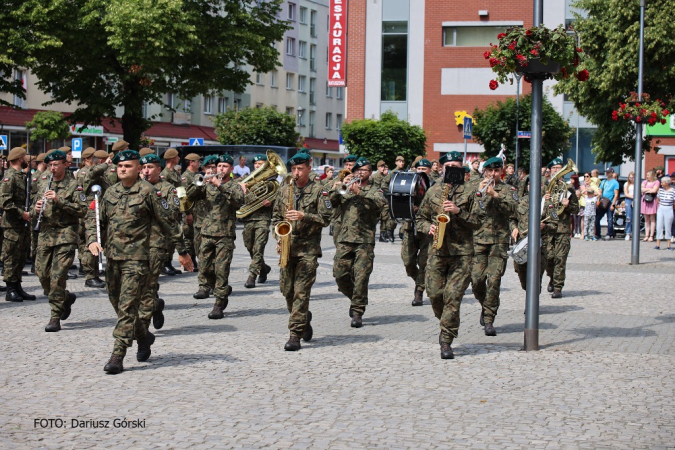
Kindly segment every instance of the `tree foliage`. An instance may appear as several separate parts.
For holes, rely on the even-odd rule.
[[[515,162],[515,147],[516,117],[519,113],[519,130],[531,130],[531,94],[521,97],[518,111],[515,99],[509,98],[504,102],[499,101],[488,105],[484,110],[476,109],[474,113],[473,137],[475,141],[483,145],[485,149],[485,156],[490,157],[495,156],[500,152],[502,143],[506,149],[505,154],[508,162]],[[545,96],[543,101],[542,130],[542,160],[544,164],[563,153],[570,145],[570,138],[572,131],[568,123],[551,104]],[[520,139],[519,145],[520,151],[519,166],[529,166],[530,160],[530,139]]]
[[[367,158],[371,163],[376,164],[378,160],[384,160],[390,167],[394,167],[395,157],[402,154],[408,162],[412,161],[417,156],[426,155],[426,134],[420,126],[410,124],[406,121],[400,119],[390,110],[381,115],[380,120],[367,119],[357,120],[343,124],[342,131],[343,140],[350,153]]]
[[[35,140],[42,138],[48,141],[67,138],[71,135],[69,126],[61,113],[54,111],[42,111],[35,114],[32,121],[26,123],[26,128],[31,130],[31,139]]]
[[[143,103],[166,104],[168,92],[182,99],[229,90],[242,93],[249,81],[248,65],[258,72],[268,72],[276,67],[279,55],[274,45],[289,27],[278,18],[281,0],[258,1],[250,0],[24,0],[11,11],[10,16],[18,26],[30,30],[16,49],[29,55],[28,66],[39,79],[38,87],[52,94],[53,99],[46,104],[60,102],[75,103],[79,105],[69,121],[99,124],[106,117],[116,117],[116,108],[123,108],[122,123],[124,138],[135,148],[142,134],[151,124],[142,114]]]
[[[635,128],[630,122],[612,121],[612,113],[631,91],[637,91],[639,40],[639,0],[578,0],[574,6],[587,12],[587,17],[576,15],[575,28],[580,37],[581,44],[588,56],[583,65],[590,73],[590,79],[585,83],[578,83],[574,80],[564,80],[556,85],[555,92],[567,94],[579,112],[598,127],[592,142],[596,160],[620,164],[624,157],[634,158]],[[670,104],[668,109],[673,110],[672,99],[675,88],[675,25],[667,11],[675,11],[675,0],[646,1],[645,26],[644,92],[649,93],[652,99],[661,99]],[[648,136],[642,144],[645,151],[656,149]]]
[[[248,108],[241,110],[231,110],[217,115],[214,120],[218,141],[226,145],[273,145],[291,147],[296,146],[299,135],[295,130],[296,125],[294,116],[279,112],[275,108],[267,107],[265,108]]]

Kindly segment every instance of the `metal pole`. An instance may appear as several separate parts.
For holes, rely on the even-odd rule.
[[[468,160],[467,159],[467,139],[464,139],[464,161]]]
[[[515,159],[514,170],[517,178],[517,173],[519,165],[519,139],[518,135],[519,127],[519,108],[520,86],[520,82],[523,75],[517,72],[515,75],[517,83],[517,98],[516,121],[516,125],[515,148]]]
[[[640,236],[641,191],[642,173],[642,141],[643,125],[636,122],[635,164],[633,206],[632,224],[631,265],[639,265]],[[639,51],[638,91],[638,100],[642,101],[643,87],[644,44],[644,21],[645,7],[646,0],[640,0],[640,28]]]
[[[541,216],[540,206],[541,198],[541,158],[542,136],[542,106],[543,80],[537,77],[533,77],[532,84],[532,104],[531,108],[532,120],[532,135],[530,147],[530,180],[528,230],[529,236],[526,294],[526,318],[524,336],[524,347],[526,351],[539,350],[538,334],[539,322],[540,266],[540,248],[541,232],[540,228]],[[543,0],[534,0],[534,26],[539,26],[543,21]]]

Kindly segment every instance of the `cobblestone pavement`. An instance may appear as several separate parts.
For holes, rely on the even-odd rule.
[[[400,263],[400,242],[377,245],[369,302],[362,329],[349,328],[348,300],[338,293],[332,275],[333,240],[324,234],[324,252],[312,298],[314,340],[297,353],[284,352],[288,314],[278,287],[278,270],[272,241],[267,248],[268,263],[274,267],[267,283],[250,290],[242,288],[247,276],[248,256],[239,240],[230,278],[234,289],[224,320],[207,320],[213,300],[194,300],[196,274],[162,277],[161,295],[167,302],[165,327],[158,331],[149,362],[136,363],[134,347],[125,360],[125,372],[116,376],[105,375],[102,369],[112,350],[113,311],[103,291],[85,288],[82,278],[68,283],[78,299],[61,333],[44,333],[50,310],[34,275],[25,278],[24,285],[30,293],[40,294],[36,302],[0,303],[0,403],[0,448],[301,448],[602,448],[673,448],[675,425],[675,311],[673,293],[675,282],[675,252],[653,250],[647,243],[642,245],[641,266],[630,266],[630,242],[573,242],[563,299],[553,300],[544,292],[541,297],[540,336],[541,352],[522,352],[524,295],[510,262],[502,286],[501,306],[496,322],[498,337],[486,337],[478,325],[479,307],[469,289],[463,303],[460,336],[454,343],[456,360],[444,361],[439,358],[438,325],[426,298],[424,307],[410,307],[414,287]],[[115,420],[143,420],[144,429],[114,428]],[[61,419],[50,424],[35,419]]]

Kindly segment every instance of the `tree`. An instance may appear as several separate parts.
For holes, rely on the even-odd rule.
[[[32,121],[26,123],[26,128],[31,130],[31,140],[35,140],[42,138],[49,142],[57,139],[63,139],[67,138],[71,135],[69,126],[60,112],[52,111],[42,111],[35,114]]]
[[[483,145],[485,149],[485,156],[489,157],[496,156],[500,151],[503,144],[506,149],[505,154],[508,162],[515,162],[515,135],[517,107],[515,99],[507,98],[505,102],[498,101],[489,105],[484,110],[476,109],[474,113],[473,136],[475,141]],[[545,164],[565,151],[570,145],[569,139],[573,132],[568,123],[552,105],[548,99],[544,97],[542,114],[542,163]],[[520,98],[519,119],[519,129],[524,130],[531,130],[531,95],[527,95]],[[520,151],[519,166],[529,167],[530,161],[530,139],[520,139],[519,144]]]
[[[635,137],[635,127],[628,121],[612,121],[612,113],[631,91],[637,91],[639,39],[639,0],[579,0],[573,5],[587,13],[587,18],[576,13],[575,30],[579,35],[581,44],[588,57],[583,64],[590,73],[590,79],[583,84],[571,79],[562,81],[555,86],[556,93],[565,93],[574,103],[577,110],[598,128],[592,142],[597,161],[620,164],[625,157],[634,159]],[[675,0],[646,1],[645,27],[644,92],[649,93],[652,99],[660,99],[669,103],[668,109],[672,110],[672,103],[675,92],[675,24],[665,11],[675,11]],[[657,150],[648,136],[643,143],[643,150]]]
[[[273,145],[291,147],[296,147],[299,135],[295,130],[295,118],[289,114],[278,112],[275,108],[268,107],[264,108],[248,108],[241,110],[231,110],[217,115],[214,120],[215,127],[219,142],[228,145]]]
[[[379,120],[369,119],[355,120],[349,123],[344,123],[342,129],[343,140],[350,153],[366,158],[374,165],[379,160],[384,160],[390,167],[394,167],[395,157],[402,154],[409,163],[417,156],[426,156],[426,134],[420,126],[412,125],[405,121],[400,119],[390,110],[381,115]]]
[[[32,33],[26,37],[25,52],[31,57],[28,67],[39,78],[38,87],[54,97],[48,104],[59,102],[75,103],[79,106],[69,120],[73,123],[100,124],[105,117],[115,117],[117,108],[123,108],[122,125],[125,139],[135,148],[143,132],[149,128],[150,122],[142,115],[143,103],[157,103],[167,105],[167,94],[173,94],[183,99],[228,90],[243,92],[249,81],[248,65],[258,72],[268,72],[276,67],[279,55],[274,45],[289,27],[278,18],[281,0],[256,1],[248,0],[79,0],[55,2],[51,0],[26,0],[10,14],[12,19]],[[39,38],[47,37],[48,46]]]

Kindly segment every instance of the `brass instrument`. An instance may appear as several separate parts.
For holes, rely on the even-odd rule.
[[[266,150],[267,160],[264,165],[260,167],[240,181],[247,187],[246,202],[236,213],[236,217],[240,219],[246,217],[262,207],[263,201],[267,200],[272,201],[276,196],[280,186],[276,179],[277,175],[284,177],[287,173],[286,166],[278,155],[270,150]]]
[[[211,174],[207,175],[197,174],[195,177],[193,184],[200,187],[204,185],[206,180],[215,177],[222,181],[223,177],[223,173],[217,173],[215,174]]]
[[[351,170],[349,169],[342,169],[335,175],[333,179],[335,180],[331,189],[331,191],[342,184],[345,177],[351,174]]]
[[[287,268],[290,253],[292,226],[291,221],[285,220],[276,225],[274,230],[279,239],[279,256],[280,254],[279,265],[282,268]],[[289,178],[289,191],[286,206],[285,213],[293,209],[293,178]]]
[[[194,205],[194,203],[188,199],[187,195],[186,188],[182,186],[176,188],[176,194],[179,200],[179,205],[180,211],[185,213],[190,211]]]
[[[440,204],[438,209],[438,213],[436,217],[436,231],[433,238],[433,248],[440,250],[443,245],[444,236],[447,225],[450,221],[450,216],[444,213],[443,208],[443,202],[447,199],[450,192],[451,185],[447,183],[444,186],[442,193]]]
[[[563,213],[565,207],[562,203],[562,199],[565,198],[568,190],[568,185],[561,179],[566,175],[573,172],[578,174],[578,169],[574,162],[569,158],[567,164],[558,172],[552,177],[546,190],[546,193],[550,195],[550,200],[552,207],[550,207],[550,213],[546,213],[554,219],[557,219],[559,215]]]

